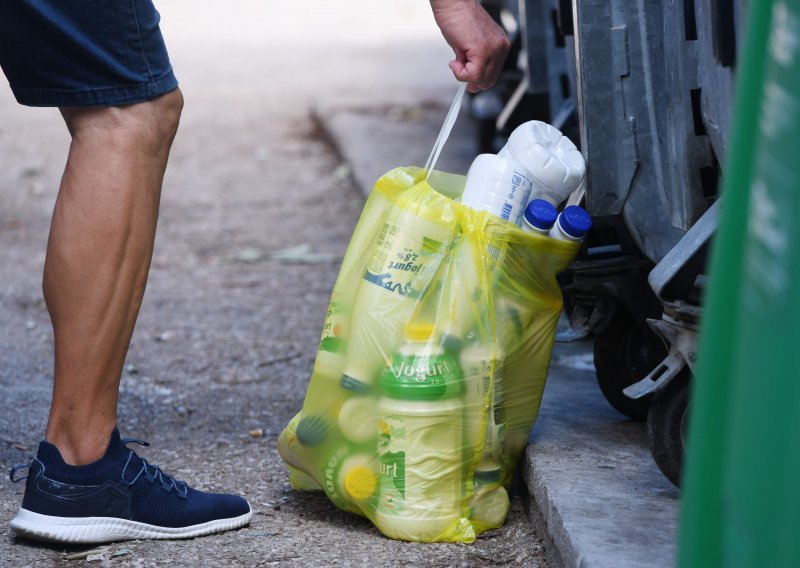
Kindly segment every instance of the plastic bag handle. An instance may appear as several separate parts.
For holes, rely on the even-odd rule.
[[[453,126],[457,118],[465,92],[467,87],[467,83],[461,83],[452,102],[436,141],[425,165],[425,170],[427,171],[426,182],[429,177],[451,132]]]

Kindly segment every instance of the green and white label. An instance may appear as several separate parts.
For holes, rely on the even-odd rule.
[[[406,479],[405,471],[406,459],[406,426],[400,418],[387,418],[380,422],[379,447],[380,471],[380,490],[381,508],[386,511],[397,512],[401,511],[404,506],[406,491],[405,483]]]
[[[444,246],[441,242],[419,235],[414,231],[389,222],[383,225],[364,275],[364,279],[391,292],[401,296],[418,297],[424,289],[427,282],[432,278],[435,266],[441,258]]]

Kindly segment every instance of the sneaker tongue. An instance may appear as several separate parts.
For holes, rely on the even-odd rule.
[[[101,459],[86,465],[77,466],[69,465],[64,461],[60,452],[56,446],[46,441],[42,441],[39,446],[37,457],[45,467],[45,476],[62,482],[83,484],[100,483],[109,479],[118,480],[122,466],[127,460],[130,451],[123,445],[118,428],[113,429],[108,446],[104,455]]]

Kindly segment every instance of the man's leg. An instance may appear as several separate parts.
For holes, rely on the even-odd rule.
[[[126,354],[145,288],[152,255],[162,181],[171,144],[177,129],[183,101],[179,89],[148,102],[120,107],[63,108],[62,113],[72,136],[72,142],[53,217],[44,271],[43,288],[55,335],[55,371],[52,404],[45,438],[57,447],[68,464],[81,465],[100,459],[105,451],[115,424],[119,382]]]
[[[52,404],[46,435],[31,463],[11,468],[12,481],[27,479],[21,507],[9,526],[19,536],[47,541],[92,543],[145,538],[190,538],[241,527],[250,522],[253,513],[247,501],[239,496],[198,491],[138,456],[115,425],[119,382],[124,361],[145,288],[152,253],[163,175],[181,112],[182,100],[159,28],[159,16],[151,0],[94,3],[89,12],[79,3],[54,0],[0,0],[0,64],[19,103],[32,106],[60,107],[73,139],[54,213],[46,260],[43,287],[55,334],[55,372]]]

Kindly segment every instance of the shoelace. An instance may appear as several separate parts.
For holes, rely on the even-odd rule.
[[[179,498],[188,499],[188,484],[183,481],[177,480],[172,476],[165,473],[155,464],[150,464],[143,458],[137,455],[142,462],[142,467],[137,473],[131,481],[125,480],[125,474],[133,456],[136,455],[134,451],[129,449],[129,455],[122,472],[120,482],[129,487],[136,483],[143,474],[146,481],[153,484],[157,478],[161,484],[161,488],[167,492],[171,492],[174,488],[176,494]],[[13,483],[18,483],[27,479],[27,475],[16,479],[15,475],[19,470],[26,469],[30,470],[30,464],[16,464],[10,468],[9,477]],[[132,438],[122,438],[122,444],[136,443],[145,447],[151,445],[143,440]],[[152,474],[149,468],[153,468]]]
[[[161,484],[162,491],[171,492],[174,488],[176,496],[182,499],[188,499],[188,484],[183,481],[177,480],[172,476],[163,472],[157,465],[148,463],[145,459],[138,456],[134,451],[129,449],[129,456],[123,469],[120,482],[128,486],[132,486],[143,476],[148,483],[153,484],[157,478]],[[128,467],[135,454],[142,462],[142,467],[130,482],[124,478]],[[132,438],[122,438],[122,444],[136,443],[145,447],[151,445],[144,440]]]
[[[28,476],[26,474],[24,477],[16,478],[15,477],[16,472],[22,469],[30,469],[30,464],[17,464],[12,466],[9,474],[10,480],[14,483],[18,483],[22,481],[27,479]]]

